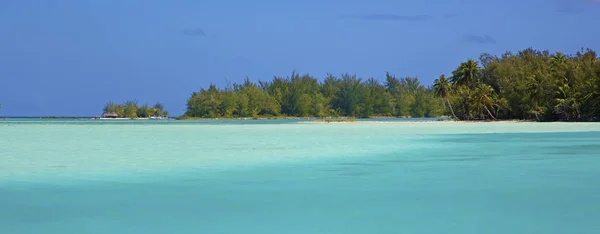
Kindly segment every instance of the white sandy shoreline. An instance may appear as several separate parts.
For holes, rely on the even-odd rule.
[[[399,135],[414,135],[459,134],[487,134],[510,133],[551,133],[584,132],[600,132],[600,123],[596,122],[541,122],[519,121],[491,121],[487,122],[475,121],[360,121],[356,122],[298,122],[297,125],[312,126],[319,126],[319,128],[325,128],[325,126],[335,127],[336,126],[351,130],[368,129],[375,132],[382,131],[392,131]]]
[[[352,122],[348,121],[342,121],[338,122],[334,121],[329,122],[323,121],[300,121],[296,123],[311,124],[491,124],[522,123],[533,124],[531,123],[540,124],[558,124],[556,123],[565,124],[600,124],[600,122],[538,122],[534,121],[512,120],[488,121],[443,121],[427,120],[405,121],[393,121],[364,120],[360,121],[356,121]]]

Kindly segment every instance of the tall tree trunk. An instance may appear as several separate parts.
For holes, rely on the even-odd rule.
[[[448,105],[450,110],[451,110],[451,113],[454,119],[456,120],[458,119],[455,114],[452,107],[451,103],[450,103],[448,98],[446,97],[445,99]]]
[[[484,106],[485,110],[487,111],[489,115],[492,119],[496,120],[496,119],[485,105]]]

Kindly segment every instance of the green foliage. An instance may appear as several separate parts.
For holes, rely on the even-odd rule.
[[[415,78],[406,78],[398,79],[388,74],[388,83],[393,82],[393,87],[379,83],[376,79],[372,78],[365,80],[350,74],[343,74],[339,77],[329,75],[321,82],[308,74],[301,75],[294,72],[290,77],[276,77],[270,81],[260,81],[254,84],[246,78],[243,84],[233,84],[233,88],[219,89],[213,85],[192,94],[187,103],[187,111],[181,119],[194,118],[266,117],[286,116],[291,117],[326,117],[345,116],[360,117],[383,116],[407,116],[430,117],[441,116],[445,112],[442,99],[434,94],[433,90],[426,88]]]
[[[123,118],[138,118],[159,117],[168,116],[168,111],[164,110],[164,106],[160,103],[156,103],[155,105],[151,107],[146,104],[139,106],[136,100],[127,100],[122,104],[118,104],[111,101],[106,104],[103,110],[103,113],[115,113],[118,117]]]
[[[423,86],[417,78],[411,77],[398,78],[386,72],[385,82],[380,83],[374,78],[364,80],[353,75],[344,74],[339,77],[329,74],[320,82],[309,74],[301,75],[294,72],[289,78],[275,77],[272,81],[253,83],[246,78],[243,84],[234,84],[233,88],[219,89],[213,85],[192,94],[188,100],[185,118],[218,118],[271,116],[322,117],[348,116],[353,117],[393,116],[431,117],[450,115],[457,119],[528,119],[540,121],[596,121],[600,115],[600,65],[596,51],[582,49],[574,55],[568,55],[558,52],[539,51],[529,48],[515,53],[508,52],[498,56],[483,53],[478,60],[469,59],[462,63],[452,72],[450,78],[442,75],[436,80],[431,88]]]
[[[473,88],[468,97],[470,103],[464,102],[461,113],[462,117],[471,116],[481,118],[516,119],[528,119],[542,121],[595,121],[600,115],[600,71],[600,65],[596,53],[591,50],[580,50],[574,55],[568,55],[558,52],[552,54],[547,51],[540,51],[529,48],[515,54],[508,52],[499,57],[485,54],[480,57],[482,66],[477,74]],[[451,94],[455,96],[466,95],[466,92]],[[458,77],[463,77],[462,73],[457,72]],[[456,71],[465,69],[460,67]]]

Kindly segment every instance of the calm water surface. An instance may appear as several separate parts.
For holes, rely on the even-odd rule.
[[[600,172],[600,123],[487,123],[461,124],[412,122],[340,124],[302,124],[297,121],[143,122],[106,122],[79,120],[62,121],[26,120],[0,120],[0,233],[18,234],[147,233],[329,233],[333,234],[376,233],[455,233],[459,234],[596,233],[600,230]]]

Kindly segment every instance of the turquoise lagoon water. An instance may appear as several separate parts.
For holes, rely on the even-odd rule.
[[[78,233],[263,233],[329,233],[333,234],[374,233],[478,233],[546,233],[600,233],[600,172],[600,123],[474,123],[416,122],[408,120],[333,124],[312,124],[301,121],[149,121],[32,120],[0,120],[0,233],[14,234],[29,233]]]

